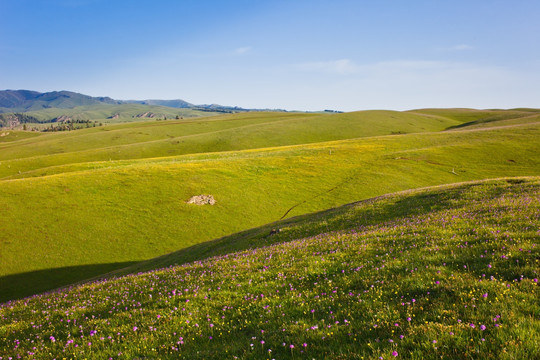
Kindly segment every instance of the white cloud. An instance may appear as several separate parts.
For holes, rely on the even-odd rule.
[[[360,69],[359,66],[349,59],[338,59],[340,60],[325,61],[311,62],[299,64],[295,65],[294,67],[299,70],[304,71],[322,72],[331,73],[342,74],[342,75],[358,73]]]
[[[409,60],[381,61],[381,62],[360,64],[348,59],[338,59],[340,60],[310,62],[294,65],[293,68],[304,72],[324,73],[346,75],[370,76],[375,72],[384,71],[382,72],[400,73],[406,71],[431,71],[439,69],[458,66],[459,64],[441,61]]]
[[[234,52],[235,54],[240,55],[244,54],[250,51],[251,49],[251,47],[241,47],[234,50]]]
[[[343,110],[370,109],[376,108],[401,110],[425,107],[445,107],[506,108],[524,106],[538,106],[537,96],[538,92],[535,88],[535,82],[540,80],[540,75],[530,71],[520,71],[499,66],[469,62],[418,60],[396,60],[368,63],[359,63],[349,59],[343,60],[304,63],[290,68],[293,72],[290,76],[290,99],[296,103],[296,108],[314,109],[313,104],[327,108],[333,108]]]
[[[473,50],[476,48],[472,46],[467,44],[457,44],[457,45],[442,47],[438,47],[437,50],[440,51],[446,52],[461,51]]]
[[[452,48],[454,50],[471,50],[475,48],[471,46],[466,44],[459,44],[461,45],[457,45]]]

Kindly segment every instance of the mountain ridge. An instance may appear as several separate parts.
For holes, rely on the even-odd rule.
[[[95,97],[65,90],[48,92],[43,93],[30,90],[4,90],[0,92],[0,112],[23,112],[51,108],[72,108],[77,106],[90,105],[101,103],[112,104],[119,104],[120,102],[109,97]]]
[[[258,109],[244,108],[236,106],[227,106],[216,104],[204,104],[196,105],[181,99],[164,100],[160,99],[132,100],[117,100],[106,96],[100,97],[95,97],[75,92],[65,90],[48,92],[42,92],[20,89],[22,90],[0,90],[0,113],[22,112],[33,111],[51,108],[61,108],[70,109],[80,106],[100,104],[109,104],[113,105],[126,104],[156,105],[174,108],[189,109],[205,111],[231,113],[234,112],[259,111],[287,111],[282,109]]]

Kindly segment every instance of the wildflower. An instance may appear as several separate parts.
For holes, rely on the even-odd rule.
[[[138,329],[137,325],[136,327],[135,325],[133,328],[133,331],[137,331]]]
[[[480,325],[480,329],[483,331],[486,330],[486,326],[484,325]]]
[[[392,354],[392,356],[397,357],[398,356],[398,352],[397,351],[393,351]]]

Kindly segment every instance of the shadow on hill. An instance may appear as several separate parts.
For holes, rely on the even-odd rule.
[[[37,271],[0,277],[0,303],[24,297],[77,283],[120,276],[178,265],[236,252],[268,246],[335,231],[354,230],[411,217],[464,206],[468,201],[499,197],[512,190],[512,187],[526,185],[528,181],[532,187],[538,181],[537,177],[520,177],[477,181],[410,190],[376,197],[315,213],[296,216],[199,244],[152,259],[140,262],[128,262],[77,266]],[[508,279],[514,278],[514,273],[505,274]]]
[[[94,277],[135,264],[137,262],[120,262],[118,263],[98,264],[75,266],[41,270],[4,276],[0,277],[0,304],[10,300],[19,299],[48,291],[75,283]]]
[[[377,197],[314,213],[296,216],[199,244],[127,267],[111,273],[105,276],[118,276],[141,272],[203,260],[210,257],[224,255],[230,253],[268,246],[335,231],[356,230],[360,228],[397,220],[406,217],[410,217],[462,206],[457,201],[465,196],[471,200],[481,195],[470,192],[473,188],[487,184],[488,188],[483,188],[482,193],[484,197],[489,192],[491,196],[498,196],[506,191],[504,185],[525,182],[521,179],[478,181],[412,190]]]

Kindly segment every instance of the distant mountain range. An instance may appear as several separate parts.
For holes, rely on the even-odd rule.
[[[0,92],[0,113],[13,112],[23,112],[40,110],[50,108],[62,108],[67,109],[82,106],[101,104],[132,104],[155,105],[177,108],[183,108],[203,111],[222,112],[233,112],[250,111],[269,110],[267,109],[247,109],[234,106],[224,106],[215,104],[207,105],[195,105],[180,99],[174,100],[115,100],[109,97],[94,97],[74,92],[66,91],[57,91],[41,93],[29,90],[4,90]]]
[[[92,105],[101,103],[112,104],[117,104],[121,103],[108,97],[93,97],[69,91],[58,91],[42,93],[28,90],[6,90],[0,92],[0,112],[10,112],[19,111],[21,112],[39,110],[49,108],[71,108],[79,106]]]

